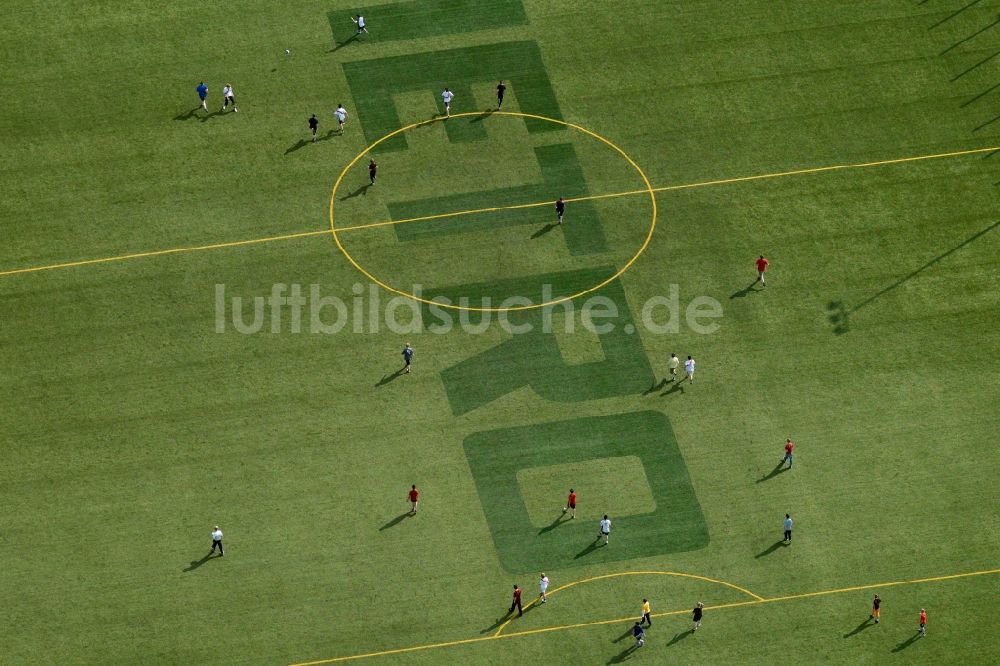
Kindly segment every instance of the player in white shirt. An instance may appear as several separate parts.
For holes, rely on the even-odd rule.
[[[360,35],[363,31],[366,34],[371,34],[367,31],[365,20],[363,16],[359,14],[355,17],[352,17],[352,21],[357,25],[357,30],[356,35]]]
[[[335,115],[339,123],[339,130],[341,133],[344,131],[344,127],[348,114],[344,108],[341,103],[335,111]]]
[[[223,89],[224,104],[220,112],[224,112],[228,108],[229,104],[232,104],[234,112],[238,112],[238,108],[236,107],[233,89],[231,84],[226,83]]]
[[[450,117],[450,105],[454,97],[454,93],[452,92],[446,87],[441,94],[444,105],[446,117]]]
[[[221,556],[224,556],[224,552],[222,540],[223,533],[217,524],[211,534],[212,538],[212,546],[210,554],[214,552],[217,547]]]
[[[605,545],[609,543],[609,537],[611,526],[611,522],[607,515],[604,515],[603,519],[600,521],[599,528],[599,533],[597,539],[599,540],[603,537]]]
[[[695,361],[690,355],[685,362],[685,367],[686,373],[689,383],[693,383],[693,379],[695,370]]]
[[[547,600],[546,592],[549,584],[549,580],[547,576],[543,573],[541,573],[540,581],[539,582],[541,602],[546,604]]]

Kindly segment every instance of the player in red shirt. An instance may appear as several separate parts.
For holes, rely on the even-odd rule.
[[[922,608],[920,612],[919,619],[919,636],[924,637],[927,618],[926,610]]]
[[[794,444],[790,439],[786,439],[785,450],[785,454],[783,458],[779,467],[786,462],[788,463],[788,468],[791,469],[792,463]]]
[[[418,502],[419,496],[419,492],[415,485],[411,485],[411,489],[408,494],[409,501],[411,502],[412,507],[409,515],[414,515],[417,511]]]
[[[514,585],[513,598],[512,603],[508,611],[508,614],[512,613],[515,607],[518,609],[519,617],[523,615],[523,611],[521,601],[521,588],[516,584]]]
[[[569,493],[566,508],[565,506],[563,510],[563,514],[570,510],[571,514],[571,519],[575,518],[576,500],[576,492],[571,488]]]
[[[762,255],[760,255],[759,259],[755,261],[758,274],[757,280],[763,285],[765,285],[765,272],[770,262]]]

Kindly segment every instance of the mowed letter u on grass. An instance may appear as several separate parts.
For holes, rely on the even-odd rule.
[[[580,2],[556,0],[405,0],[398,2],[101,4],[61,1],[11,5],[0,34],[4,86],[0,362],[0,662],[14,664],[559,663],[993,663],[998,650],[1000,591],[997,428],[1000,385],[1000,27],[997,0]],[[641,648],[631,634],[647,599],[651,612]],[[507,613],[517,584],[524,613]],[[210,552],[217,525],[226,551]],[[755,261],[769,260],[762,285]],[[705,606],[697,632],[691,609]]]

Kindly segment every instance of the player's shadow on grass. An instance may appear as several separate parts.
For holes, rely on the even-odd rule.
[[[414,515],[409,511],[408,511],[394,518],[379,528],[379,531],[383,531],[391,528],[397,525],[401,522],[409,517],[411,517]]]
[[[664,396],[677,392],[684,393],[683,380],[674,380],[670,388],[659,395]]]
[[[850,311],[842,301],[830,301],[827,307],[829,321],[833,327],[833,331],[835,335],[842,335],[850,331],[849,323]]]
[[[327,134],[317,137],[316,141],[301,139],[287,149],[284,154],[287,155],[296,151],[312,143],[317,143],[323,141],[325,141],[340,135],[336,130],[329,130]]]
[[[624,632],[612,641],[613,643],[617,643],[632,636],[632,626],[630,625]]]
[[[208,561],[213,558],[213,554],[211,551],[205,555],[199,560],[191,561],[188,567],[182,570],[184,572],[189,572],[194,570],[198,568],[204,564]]]
[[[481,634],[487,634],[492,632],[499,628],[504,622],[513,617],[516,618],[513,614],[514,613],[507,611],[490,626],[480,631]]]
[[[481,115],[475,117],[470,120],[470,123],[476,123],[481,122],[488,117],[493,114],[496,110],[491,108],[488,108],[483,111]]]
[[[588,546],[574,556],[574,559],[579,559],[588,555],[596,550],[600,547],[606,546],[602,539],[597,539],[589,544]]]
[[[530,239],[536,239],[541,237],[547,234],[559,225],[556,223],[549,223],[531,235]]]
[[[358,41],[359,37],[358,34],[355,34],[346,40],[335,45],[334,48],[329,51],[329,53],[333,53],[353,42]]]
[[[185,113],[180,114],[174,117],[174,121],[182,121],[197,117],[196,114],[198,110],[203,109],[200,105]]]
[[[691,630],[686,630],[676,634],[667,644],[669,646],[673,645],[683,640],[689,636],[693,633]]]
[[[1000,114],[992,119],[973,129],[972,132],[974,133],[1000,120]]]
[[[202,122],[204,122],[214,117],[219,116],[225,115],[225,113],[222,109],[199,117]]]
[[[405,369],[401,368],[394,373],[385,375],[373,386],[376,388],[380,387],[389,383],[393,381],[404,374],[404,370]]]
[[[767,556],[779,549],[790,545],[789,542],[785,542],[784,540],[779,540],[773,544],[763,551],[755,555],[755,559],[758,559]]]
[[[606,664],[612,664],[621,663],[629,659],[632,655],[638,648],[635,644],[633,644],[618,654],[610,659]]]
[[[342,201],[359,196],[366,196],[368,189],[373,185],[370,183],[362,186],[357,189],[353,192],[349,193],[340,199]]]
[[[843,638],[849,638],[875,625],[871,618],[868,618],[851,631],[843,635]]]
[[[919,636],[919,631],[906,640],[900,643],[894,648],[893,648],[892,652],[896,653],[904,650],[918,640]]]
[[[654,384],[650,388],[643,392],[643,395],[649,395],[656,392],[665,387],[666,387],[670,380],[665,378]]]
[[[755,287],[758,282],[757,279],[746,287],[733,293],[729,298],[732,300],[733,299],[746,297],[747,295],[756,291]]]
[[[784,466],[784,462],[779,462],[778,465],[767,474],[756,481],[756,483],[762,483],[774,478],[784,472],[790,470],[790,468]]]
[[[940,53],[939,55],[942,56],[948,53],[959,46],[971,40],[980,34],[989,30],[1000,22],[1000,15],[993,23],[992,23],[980,29],[980,30],[957,42]]]
[[[565,514],[557,516],[555,520],[549,525],[544,527],[539,530],[538,534],[546,533],[556,528],[564,522]]]

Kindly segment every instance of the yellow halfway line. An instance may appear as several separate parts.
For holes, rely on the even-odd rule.
[[[868,168],[920,161],[954,157],[998,151],[1000,147],[990,147],[856,163],[823,166],[762,174],[664,186],[653,188],[654,193],[698,188],[833,171]],[[66,262],[0,271],[0,277],[28,273],[183,253],[221,249],[330,234],[329,229],[234,241],[133,253],[107,257]],[[339,232],[487,213],[552,205],[551,200],[529,203],[476,209],[377,222],[337,228]],[[644,194],[648,194],[648,190],[631,190],[622,192],[567,198],[566,202],[574,202],[606,199]]]
[[[600,620],[553,626],[507,633],[443,642],[405,647],[388,650],[351,655],[297,663],[290,666],[312,666],[420,651],[539,634],[578,628],[616,624],[635,621],[635,615],[623,618]],[[978,571],[900,581],[885,582],[767,598],[760,598],[705,607],[705,610],[717,610],[750,606],[830,595],[856,591],[896,586],[917,584],[994,574],[1000,574],[1000,569],[992,569]],[[653,613],[652,617],[663,617],[690,613],[690,609]],[[564,589],[585,581],[578,581],[558,589]],[[612,577],[617,574],[609,574],[594,579]]]

